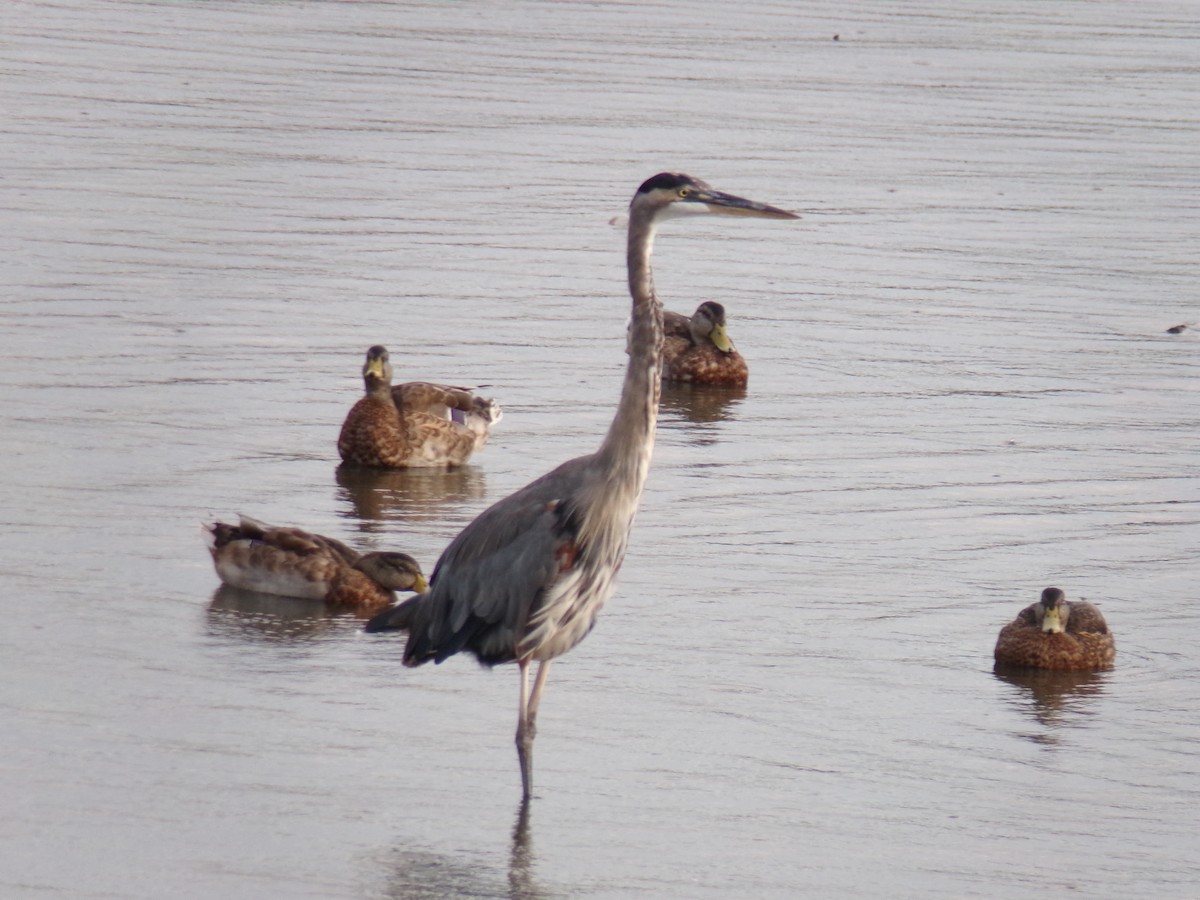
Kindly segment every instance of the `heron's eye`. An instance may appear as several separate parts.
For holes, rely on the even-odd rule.
[[[678,196],[681,198],[685,198],[689,196],[691,192],[689,188],[685,187],[678,188]]]

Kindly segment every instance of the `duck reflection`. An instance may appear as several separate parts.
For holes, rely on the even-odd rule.
[[[745,386],[726,386],[664,383],[661,390],[660,411],[666,425],[673,420],[694,424],[714,424],[735,418],[738,407],[748,394]]]
[[[1090,708],[1103,693],[1110,673],[1104,672],[1066,672],[1032,669],[1011,669],[998,664],[994,670],[994,676],[1018,689],[1011,697],[1018,707],[1031,715],[1040,724],[1051,729],[1057,729],[1075,722],[1091,713]],[[1038,736],[1033,739],[1039,743],[1053,742],[1052,738]]]
[[[212,635],[272,643],[291,643],[317,640],[335,630],[339,621],[348,619],[358,624],[361,618],[348,614],[333,614],[323,600],[307,600],[251,591],[222,585],[214,593],[207,611],[208,630]]]
[[[359,519],[378,522],[393,520],[436,521],[441,519],[445,510],[463,502],[484,498],[486,491],[486,480],[483,470],[471,465],[448,469],[411,469],[391,470],[342,467],[336,469],[336,481],[339,487],[339,501],[349,504],[353,516]]]

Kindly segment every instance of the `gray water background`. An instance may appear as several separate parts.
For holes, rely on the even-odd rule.
[[[4,627],[0,634],[0,892],[6,897],[1111,897],[1200,897],[1200,674],[1197,619],[1199,331],[1164,332],[1196,319],[1200,196],[1200,12],[1192,2],[557,3],[117,2],[9,2],[0,9],[0,429]],[[745,393],[667,391],[653,469],[617,594],[588,640],[555,666],[542,709],[533,810],[518,822],[514,670],[483,671],[466,658],[409,672],[399,665],[402,644],[310,605],[218,591],[199,524],[243,512],[376,548],[405,548],[426,565],[478,511],[565,459],[596,447],[620,392],[627,307],[621,215],[639,181],[660,170],[688,171],[722,189],[803,212],[800,223],[710,220],[667,223],[656,246],[657,286],[669,309],[720,299],[753,375]],[[347,478],[335,472],[337,427],[359,392],[362,352],[386,343],[401,377],[487,385],[507,414],[476,463],[456,473]],[[1099,604],[1118,638],[1114,671],[1063,679],[997,678],[989,659],[996,631],[1048,583]]]

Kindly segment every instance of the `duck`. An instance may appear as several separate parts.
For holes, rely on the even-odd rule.
[[[727,335],[725,307],[716,301],[707,301],[700,304],[691,317],[669,311],[664,312],[663,380],[685,382],[706,385],[746,386],[748,379],[748,365]]]
[[[392,385],[393,372],[387,349],[380,344],[369,348],[363,368],[365,394],[350,410],[343,424],[337,444],[340,457],[345,465],[394,469],[413,467],[442,467],[461,466],[488,442],[491,427],[503,417],[499,405],[492,399],[475,396],[469,389],[422,382]]]
[[[1088,671],[1112,668],[1116,652],[1114,639],[1101,612],[1093,605],[1083,600],[1067,601],[1063,591],[1055,587],[1046,587],[1039,600],[1019,613],[1015,620],[1001,629],[994,651],[996,666],[1042,669],[1056,671]]]
[[[340,541],[293,527],[275,527],[241,514],[237,525],[216,522],[206,526],[210,539],[209,550],[218,576],[224,584],[247,590],[302,599],[323,600],[334,609],[373,614],[397,602],[396,591],[425,592],[428,584],[417,561],[408,554],[390,551],[361,554]]]

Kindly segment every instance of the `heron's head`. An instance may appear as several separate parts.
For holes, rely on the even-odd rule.
[[[631,215],[638,212],[649,212],[655,220],[690,214],[719,214],[779,219],[798,219],[797,215],[775,207],[715,190],[702,181],[681,173],[660,173],[645,181],[638,189],[631,203]]]
[[[1069,606],[1062,590],[1054,587],[1048,587],[1042,593],[1036,613],[1043,632],[1054,633],[1060,633],[1065,630],[1069,614]]]
[[[387,349],[380,345],[373,346],[367,351],[366,360],[363,367],[363,377],[369,392],[373,387],[381,385],[390,386],[393,374]]]
[[[423,594],[429,587],[417,561],[406,553],[390,552],[374,552],[363,555],[355,563],[353,567],[363,572],[383,587],[390,590],[412,591]]]

